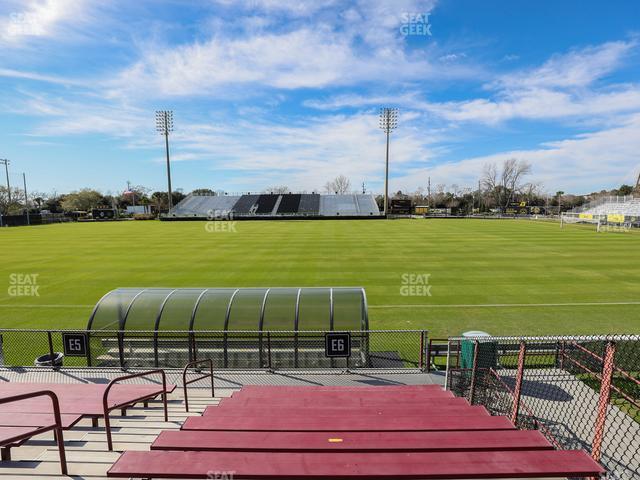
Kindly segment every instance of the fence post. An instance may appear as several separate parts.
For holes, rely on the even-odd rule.
[[[90,367],[92,366],[91,353],[91,335],[90,331],[86,331],[85,335],[86,337],[86,354],[87,366]]]
[[[54,349],[53,344],[52,335],[51,331],[47,331],[48,340],[49,352],[52,369],[56,370],[55,369],[54,361]]]
[[[469,398],[469,402],[472,406],[474,400],[477,369],[478,356],[479,346],[479,341],[475,340],[474,344],[473,359],[471,379],[470,384]]]
[[[117,335],[118,339],[119,357],[120,367],[122,371],[126,370],[125,366],[124,347],[124,336],[122,331],[118,331]]]
[[[424,363],[425,351],[425,342],[424,331],[420,331],[420,346],[419,365],[419,369],[424,372],[425,367]],[[428,364],[428,358],[427,361],[427,367],[426,371],[428,372],[429,371]]]
[[[592,447],[592,458],[599,463],[601,456],[602,444],[604,436],[608,406],[610,398],[614,366],[615,348],[615,344],[612,340],[606,344],[601,377],[601,384],[598,402],[598,408],[597,415],[594,426],[594,433]]]
[[[271,342],[270,331],[268,331],[267,334],[267,338],[268,358],[268,368],[270,372],[272,369],[272,363],[271,346]]]
[[[516,426],[519,411],[523,378],[524,372],[525,361],[526,351],[526,343],[521,340],[518,358],[517,372],[515,381],[514,394],[513,405],[511,417],[511,422]]]

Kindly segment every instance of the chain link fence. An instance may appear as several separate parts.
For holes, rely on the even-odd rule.
[[[508,416],[521,429],[539,429],[558,449],[584,449],[607,469],[607,478],[626,480],[640,480],[640,336],[603,336],[599,337],[531,337],[525,338],[503,337],[449,338],[446,387],[459,396],[465,397],[473,404],[484,405],[492,414]]]
[[[63,354],[62,363],[56,367],[131,368],[181,368],[189,362],[199,359],[212,359],[216,369],[258,370],[319,369],[372,369],[390,371],[424,371],[426,362],[427,331],[418,330],[390,330],[350,331],[351,348],[349,357],[327,358],[325,350],[326,334],[338,332],[318,331],[162,331],[0,330],[0,367],[32,367],[38,357]]]

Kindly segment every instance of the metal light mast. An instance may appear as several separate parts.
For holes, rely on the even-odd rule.
[[[386,133],[386,155],[385,178],[384,209],[384,215],[388,215],[388,197],[389,199],[388,190],[389,166],[389,153],[390,133],[397,128],[398,122],[398,108],[393,108],[385,107],[380,109],[379,120],[380,118],[380,128]]]
[[[10,161],[6,159],[0,159],[0,164],[4,164],[5,168],[6,178],[7,187],[8,201],[8,205],[12,204],[11,203],[11,196],[10,183],[8,170],[8,166],[10,163]]]
[[[173,206],[172,201],[171,174],[169,148],[169,140],[168,142],[169,135],[173,130],[173,111],[169,110],[160,110],[156,112],[156,129],[160,134],[165,136],[166,157],[168,192],[168,207],[170,212]]]

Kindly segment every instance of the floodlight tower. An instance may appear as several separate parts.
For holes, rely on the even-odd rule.
[[[171,174],[170,166],[169,143],[168,139],[170,134],[173,130],[173,111],[169,110],[160,110],[156,112],[156,129],[160,134],[165,136],[166,158],[168,190],[168,203],[169,213],[173,206],[172,201]]]
[[[388,215],[388,189],[389,167],[389,151],[390,133],[397,128],[398,120],[398,108],[393,108],[385,107],[380,109],[379,120],[380,118],[380,128],[386,133],[386,156],[385,179],[384,208],[384,215]]]
[[[8,201],[9,206],[11,203],[11,196],[10,183],[8,170],[8,166],[10,163],[10,161],[6,159],[0,159],[0,164],[4,164],[5,168],[6,178],[7,187]]]

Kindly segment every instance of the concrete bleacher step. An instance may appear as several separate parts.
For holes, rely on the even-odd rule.
[[[113,428],[114,452],[108,451],[105,435],[104,422],[100,419],[98,428],[92,428],[90,419],[83,419],[72,429],[64,432],[65,447],[70,478],[60,475],[59,453],[50,432],[35,437],[20,447],[12,449],[12,462],[3,462],[0,471],[0,480],[22,480],[39,478],[67,480],[71,478],[97,480],[106,478],[106,472],[123,451],[148,451],[151,443],[155,440],[161,431],[178,430],[185,419],[199,415],[208,406],[217,404],[221,397],[211,398],[210,389],[190,389],[190,413],[185,412],[181,388],[169,395],[169,422],[164,422],[162,403],[156,400],[149,403],[149,407],[138,406],[128,409],[127,416],[118,415],[119,411],[114,411],[110,417]]]

